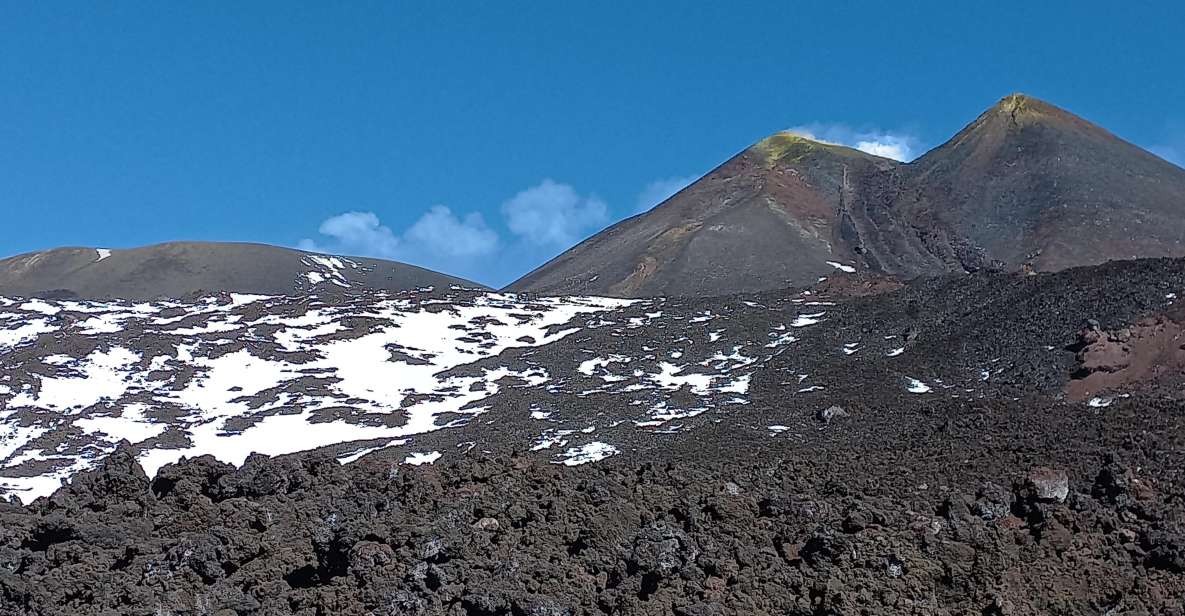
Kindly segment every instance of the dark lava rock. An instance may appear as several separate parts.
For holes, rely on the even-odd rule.
[[[1057,503],[1066,472],[1030,474],[1033,503],[1028,522],[1008,514],[1009,493],[996,483],[1029,469],[975,466],[954,469],[931,455],[864,448],[837,449],[823,462],[789,447],[776,458],[656,464],[609,462],[568,469],[526,457],[470,459],[391,474],[388,461],[376,458],[342,468],[317,456],[299,456],[230,470],[200,458],[165,468],[152,484],[120,457],[76,480],[69,491],[24,508],[0,508],[0,613],[14,616],[324,614],[518,615],[682,614],[1090,614],[1121,599],[1131,613],[1181,614],[1179,597],[1185,596],[1185,542],[1181,529],[1183,486],[1167,479],[1142,497],[1140,513],[1123,522],[1114,477],[1127,475],[1113,458],[1094,454],[1060,464],[1077,474],[1101,476],[1091,495],[1077,494],[1081,507]],[[1133,449],[1126,454],[1150,480],[1169,477],[1160,462]],[[945,495],[916,487],[919,481],[951,491]],[[130,520],[124,503],[143,503]],[[903,473],[869,472],[898,467]]]
[[[1045,468],[1035,468],[1026,477],[1025,487],[1029,496],[1037,501],[1048,502],[1064,502],[1069,494],[1069,483],[1067,475],[1064,471]]]
[[[999,485],[989,482],[981,486],[977,494],[977,498],[972,508],[974,513],[986,521],[995,521],[1003,518],[1010,514],[1011,508],[1011,493]]]

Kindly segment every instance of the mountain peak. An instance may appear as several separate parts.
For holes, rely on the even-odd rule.
[[[874,156],[850,147],[817,139],[813,136],[787,130],[778,132],[763,139],[750,148],[761,155],[770,166],[779,163],[795,163],[800,162],[810,156],[826,153],[846,157],[875,158]]]
[[[1015,92],[1004,97],[994,106],[998,109],[1010,113],[1016,113],[1032,107],[1034,103],[1041,104],[1047,104],[1038,99],[1019,92]]]
[[[1082,122],[1080,118],[1056,106],[1037,98],[1021,93],[1013,93],[1001,99],[988,113],[1005,116],[1014,124],[1021,124],[1045,118],[1052,118]]]
[[[1015,93],[1004,97],[991,108],[984,112],[968,129],[979,128],[986,126],[998,126],[1002,128],[1040,125],[1059,130],[1093,134],[1098,137],[1114,138],[1110,132],[1073,113],[1055,105],[1035,97],[1021,93]]]
[[[576,246],[513,284],[510,289],[554,293],[631,296],[682,295],[698,296],[757,291],[812,283],[840,272],[907,278],[989,268],[1055,270],[1123,258],[1185,255],[1184,235],[1185,173],[1090,122],[1032,96],[1016,92],[999,100],[949,141],[906,165],[817,139],[813,135],[786,131],[766,137],[650,212],[626,220]]]
[[[944,144],[929,152],[918,161],[925,167],[927,161],[945,158],[953,152],[960,152],[959,156],[989,157],[993,152],[1008,151],[1040,151],[1042,147],[1062,147],[1055,144],[1085,139],[1094,143],[1085,149],[1097,148],[1099,144],[1118,141],[1110,132],[1074,114],[1048,102],[1023,93],[1013,93],[999,100]]]

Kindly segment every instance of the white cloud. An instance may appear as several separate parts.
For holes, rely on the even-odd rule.
[[[327,247],[310,238],[302,239],[298,246],[302,249],[317,252],[331,252],[350,253],[366,256],[375,256],[390,257],[398,252],[400,241],[390,228],[382,225],[377,215],[372,212],[359,212],[355,211],[341,214],[325,220],[318,228],[319,233],[333,239],[336,248]]]
[[[468,214],[461,220],[451,212],[449,208],[442,205],[435,205],[404,233],[405,243],[417,247],[422,247],[435,253],[455,257],[476,257],[492,253],[497,248],[499,241],[498,234],[487,226],[481,214],[476,212]]]
[[[595,195],[580,196],[572,186],[546,179],[539,185],[523,190],[503,204],[502,209],[508,229],[528,242],[541,246],[568,248],[591,231],[598,230],[608,222],[608,206]]]
[[[891,135],[884,135],[872,140],[863,140],[856,143],[855,148],[870,154],[900,161],[908,162],[914,158],[912,147],[901,138]]]
[[[490,224],[477,212],[460,215],[444,205],[431,206],[406,228],[394,229],[384,224],[377,213],[370,211],[349,211],[328,218],[320,224],[317,237],[303,239],[296,245],[300,249],[315,252],[380,258],[409,263],[494,286],[500,286],[510,282],[615,220],[607,204],[594,194],[581,194],[571,185],[546,179],[538,184],[521,191],[504,202],[499,211],[501,217]],[[638,194],[635,213],[650,209],[698,178],[690,176],[659,179],[646,185]]]
[[[354,211],[337,215],[325,220],[317,230],[328,240],[303,239],[298,245],[301,250],[375,257],[409,262],[427,267],[436,267],[454,260],[488,255],[496,250],[499,242],[498,234],[487,225],[479,213],[471,213],[460,219],[447,206],[435,205],[426,212],[401,235],[382,224],[376,213]]]
[[[589,233],[597,231],[609,222],[609,207],[594,195],[581,196],[572,186],[548,179],[513,196],[501,206],[501,222],[514,238],[509,242],[477,212],[459,215],[444,205],[434,205],[405,229],[395,230],[383,224],[378,214],[368,211],[350,211],[330,217],[319,225],[319,237],[302,239],[297,245],[299,249],[315,252],[372,257],[404,262],[493,285],[504,284],[572,245]]]
[[[648,211],[669,198],[699,178],[695,176],[687,176],[685,177],[674,177],[656,180],[650,183],[639,193],[636,203],[635,213],[642,213]]]
[[[913,160],[919,154],[919,140],[913,136],[905,133],[898,133],[876,130],[861,131],[842,124],[826,124],[816,123],[792,128],[788,131],[807,138],[827,143],[848,146],[878,156],[906,162]]]

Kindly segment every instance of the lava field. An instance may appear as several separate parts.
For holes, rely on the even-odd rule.
[[[1179,350],[1183,262],[1159,258],[1033,275],[999,273],[920,280],[888,293],[854,298],[817,288],[715,298],[616,299],[497,294],[456,288],[329,298],[225,294],[186,301],[93,302],[11,298],[0,300],[0,472],[0,609],[11,614],[506,614],[1181,614],[1185,585],[1185,434],[1178,365],[1150,371],[1142,354]]]

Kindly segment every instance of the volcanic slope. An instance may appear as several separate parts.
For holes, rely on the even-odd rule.
[[[1045,102],[1020,94],[1005,98],[946,143],[906,167],[909,173],[906,185],[892,206],[906,212],[914,224],[933,218],[938,229],[951,229],[956,236],[1012,269],[1027,264],[1040,272],[1119,259],[1185,255],[1185,171],[1085,120]]]
[[[1109,331],[1169,309],[1185,291],[1183,262],[1141,260],[1036,276],[997,274],[918,282],[892,293],[838,303],[807,290],[709,299],[542,298],[461,290],[321,298],[234,295],[188,302],[97,302],[0,299],[0,493],[28,501],[55,491],[61,481],[93,466],[126,439],[149,474],[182,458],[206,455],[240,466],[253,452],[272,456],[320,449],[346,462],[380,449],[408,463],[431,462],[477,452],[531,451],[549,461],[574,465],[620,455],[651,455],[707,429],[730,429],[755,442],[774,437],[808,446],[818,439],[816,413],[837,403],[886,430],[884,439],[912,439],[912,411],[1037,395],[1071,415],[1113,403],[1118,393],[1090,383],[1070,401],[1061,401],[1071,376],[1080,372],[1074,349],[1082,321],[1092,318]]]
[[[902,163],[787,133],[778,133],[749,148],[649,212],[621,222],[592,237],[512,284],[509,290],[636,297],[664,295],[708,296],[809,284],[826,275],[866,272],[903,277],[995,269],[1056,270],[1118,259],[1185,255],[1185,171],[1055,106],[1024,95],[1009,95],[947,142],[912,163]]]
[[[267,245],[246,243],[173,242],[130,249],[62,248],[20,255],[0,260],[0,295],[51,298],[144,300],[162,298],[180,298],[191,294],[225,292],[274,295],[293,294],[344,294],[375,290],[404,290],[430,286],[448,287],[454,285],[480,289],[482,285],[403,263],[365,258],[332,256]]]
[[[1180,391],[1093,383],[1069,396],[1088,368],[1142,372],[1138,362],[1099,362],[1102,341],[1131,337],[1130,326],[1151,320],[1181,329],[1185,261],[1161,259],[1120,262],[1033,276],[994,272],[912,283],[895,292],[836,303],[812,290],[786,290],[740,297],[627,300],[528,297],[461,291],[299,299],[233,296],[178,303],[0,301],[0,475],[9,493],[30,504],[0,503],[0,613],[17,615],[200,614],[630,615],[1007,614],[1185,614],[1185,435]],[[46,499],[58,479],[73,479]]]

